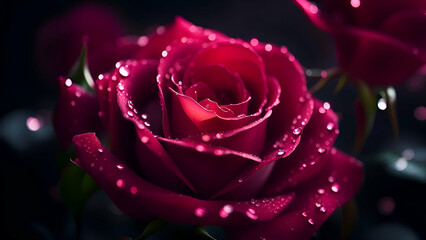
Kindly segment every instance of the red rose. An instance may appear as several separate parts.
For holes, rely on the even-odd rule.
[[[333,36],[337,46],[337,57],[340,67],[354,77],[363,79],[372,86],[395,85],[405,80],[426,63],[426,0],[347,0],[343,1],[333,0],[322,1],[321,12],[315,4],[305,0],[293,0],[315,25]]]
[[[93,177],[119,208],[128,215],[141,219],[159,218],[174,222],[197,225],[221,225],[230,239],[309,239],[336,208],[348,201],[360,187],[363,169],[357,160],[338,151],[332,145],[338,133],[337,117],[328,104],[312,98],[307,89],[302,67],[284,47],[260,43],[255,38],[249,44],[241,40],[230,38],[218,32],[197,27],[179,17],[172,26],[159,28],[150,37],[141,37],[144,47],[136,55],[139,60],[124,60],[116,64],[116,70],[102,75],[96,81],[96,95],[92,94],[62,78],[60,98],[56,111],[55,126],[63,146],[67,146],[72,135],[78,158],[75,162]],[[101,120],[106,131],[97,130],[101,136],[106,133],[110,136],[111,149],[106,148],[93,133],[88,133],[88,128],[97,129]]]

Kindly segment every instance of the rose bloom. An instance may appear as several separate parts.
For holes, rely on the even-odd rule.
[[[383,86],[399,84],[426,64],[426,1],[420,0],[324,0],[320,6],[321,11],[315,4],[305,0],[293,0],[314,24],[319,28],[331,34],[335,40],[337,47],[337,59],[340,66],[343,70],[349,73],[355,78],[360,78],[372,86]]]
[[[77,154],[76,163],[90,175],[110,197],[117,207],[130,216],[145,220],[158,218],[173,222],[196,225],[221,225],[229,239],[309,239],[334,210],[349,200],[361,186],[362,167],[359,161],[337,150],[332,145],[338,133],[337,115],[330,109],[330,104],[314,99],[307,91],[304,75],[300,64],[284,47],[260,43],[256,38],[248,42],[228,37],[221,33],[195,26],[178,16],[172,26],[159,26],[153,34],[136,39],[140,47],[131,59],[117,62],[111,71],[100,75],[95,82],[94,93],[87,91],[68,79],[61,77],[59,101],[55,112],[54,125],[62,146],[65,150],[73,141]]]

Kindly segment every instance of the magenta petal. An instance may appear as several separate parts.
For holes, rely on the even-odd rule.
[[[199,142],[194,142],[189,139],[176,140],[157,137],[163,143],[170,154],[183,173],[193,184],[198,194],[204,198],[209,197],[233,179],[235,175],[239,172],[250,162],[260,162],[259,158],[250,154],[224,148],[220,148]]]
[[[214,41],[227,39],[227,37],[221,33],[211,30],[201,28],[196,26],[179,16],[177,16],[174,23],[168,27],[161,26],[157,28],[155,33],[151,34],[147,39],[145,36],[145,41],[143,41],[143,47],[137,54],[137,59],[157,59],[161,58],[162,52],[169,45],[171,45],[174,40],[181,40],[182,38],[189,39],[195,39],[205,41]]]
[[[354,158],[337,151],[327,155],[324,160],[327,166],[314,177],[293,189],[296,193],[293,203],[283,212],[278,216],[270,221],[247,227],[224,228],[229,239],[259,239],[263,238],[270,239],[292,239],[309,240],[312,236],[332,213],[337,208],[345,203],[357,192],[361,185],[363,169],[361,163]]]
[[[313,111],[313,103],[310,94],[307,93],[306,82],[302,68],[299,62],[289,53],[285,47],[279,47],[275,45],[267,45],[259,43],[255,48],[265,63],[265,70],[267,75],[275,78],[278,82],[282,91],[278,99],[280,103],[273,108],[273,113],[268,121],[267,140],[262,157],[266,161],[272,161],[289,155],[296,147],[300,139],[300,133],[309,121]],[[267,49],[266,46],[271,46],[271,49]],[[277,83],[270,82],[271,86]]]
[[[196,69],[201,69],[208,66],[215,65],[219,65],[229,70],[230,72],[237,73],[243,81],[246,88],[252,97],[252,100],[249,109],[250,113],[255,113],[266,104],[268,91],[267,84],[263,62],[259,56],[247,43],[234,40],[227,42],[213,43],[197,53],[191,61],[185,73],[185,78],[188,79],[192,77],[192,75],[196,73]]]
[[[328,103],[325,104],[325,109],[323,103],[317,100],[314,100],[315,106],[311,119],[301,135],[302,139],[294,152],[286,158],[278,160],[275,165],[274,169],[268,182],[263,190],[263,195],[273,196],[280,193],[288,187],[295,186],[298,182],[308,180],[314,175],[321,171],[325,163],[326,163],[324,159],[326,155],[330,150],[338,134],[338,117],[331,109],[327,109],[330,107]]]
[[[97,101],[95,95],[87,91],[83,88],[77,85],[72,83],[71,79],[66,79],[60,76],[59,83],[59,96],[57,105],[54,113],[53,124],[62,149],[66,150],[71,144],[72,139],[74,135],[83,133],[96,131],[100,130],[100,120],[98,116],[99,106]]]
[[[105,148],[101,145],[99,141],[93,133],[87,133],[74,137],[73,141],[76,147],[80,167],[90,174],[100,186],[111,198],[118,208],[130,216],[144,219],[148,216],[159,218],[169,221],[187,224],[202,225],[225,225],[230,226],[251,224],[257,222],[267,221],[275,217],[281,212],[285,210],[294,197],[292,193],[278,196],[271,198],[257,199],[249,201],[213,201],[201,200],[188,196],[169,191],[151,184],[140,177],[120,160],[115,157]]]
[[[155,62],[142,61],[129,68],[129,77],[121,79],[118,85],[117,99],[119,107],[125,118],[133,122],[132,131],[136,130],[137,138],[135,149],[137,154],[141,171],[147,175],[153,182],[169,187],[175,190],[184,192],[186,190],[185,185],[190,189],[194,189],[185,176],[181,172],[160,143],[159,143],[154,135],[149,129],[150,123],[145,120],[146,115],[139,115],[138,109],[143,108],[145,104],[149,103],[152,97],[148,94],[138,94],[142,90],[154,95],[156,87],[155,82],[156,66]],[[161,117],[159,116],[156,121],[160,121]]]

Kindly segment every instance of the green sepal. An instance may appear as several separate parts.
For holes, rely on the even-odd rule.
[[[216,240],[216,238],[212,237],[206,230],[204,226],[198,226],[194,228],[194,234],[200,238],[198,239],[207,240]]]
[[[87,48],[86,43],[82,42],[82,49],[79,57],[75,63],[74,64],[68,76],[73,82],[73,83],[77,84],[81,86],[85,89],[92,92],[94,91],[94,82],[89,70],[87,60]]]
[[[60,193],[62,198],[64,202],[70,209],[74,218],[76,219],[77,229],[79,229],[79,225],[84,207],[86,203],[95,191],[99,188],[96,182],[82,169],[73,162],[69,161],[63,171],[59,184]]]
[[[359,98],[362,107],[363,113],[363,118],[357,115],[357,129],[354,150],[354,155],[359,155],[365,142],[372,130],[374,123],[376,113],[377,109],[376,104],[377,106],[377,95],[374,93],[372,91],[367,84],[362,81],[358,81],[356,86],[357,86]]]
[[[143,240],[149,237],[154,234],[160,230],[168,224],[168,222],[161,219],[156,219],[147,224],[142,234],[134,240]]]

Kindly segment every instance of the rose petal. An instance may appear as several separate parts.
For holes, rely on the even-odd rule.
[[[100,128],[100,120],[97,114],[99,110],[99,106],[94,95],[78,85],[72,83],[71,79],[60,77],[59,80],[59,96],[57,105],[55,109],[53,120],[53,124],[62,149],[66,150],[71,144],[72,139],[74,135],[91,131],[95,131],[99,132]]]
[[[258,55],[247,43],[242,42],[235,40],[230,40],[227,42],[213,43],[197,53],[191,61],[188,68],[186,70],[184,79],[191,79],[196,72],[197,69],[201,69],[207,66],[215,65],[219,65],[223,66],[230,71],[239,74],[252,98],[249,109],[250,113],[258,112],[266,103],[268,90],[266,77],[262,59]]]
[[[141,50],[137,54],[137,59],[160,59],[162,55],[162,51],[175,40],[177,39],[186,38],[197,39],[205,41],[209,41],[213,37],[208,38],[212,33],[214,36],[214,40],[223,40],[229,38],[221,33],[211,30],[201,28],[196,26],[179,16],[177,16],[174,23],[171,25],[166,27],[162,26],[158,27],[155,33],[151,34],[147,39],[147,42]]]
[[[137,109],[142,110],[155,96],[155,92],[156,88],[154,79],[156,75],[156,61],[147,61],[143,60],[129,68],[129,77],[121,79],[118,85],[117,99],[120,110],[125,115],[127,119],[133,122],[132,131],[136,130],[137,138],[135,149],[137,154],[141,171],[153,182],[165,187],[181,192],[187,192],[185,185],[190,189],[194,189],[187,179],[182,173],[160,143],[149,129],[150,123],[146,121],[147,115],[142,116]],[[151,116],[155,121],[159,121],[162,116]],[[148,94],[140,94],[140,91],[144,91]]]
[[[216,147],[203,143],[197,142],[193,142],[189,139],[174,140],[172,139],[157,137],[165,146],[168,152],[182,171],[183,173],[193,184],[198,194],[204,198],[208,198],[233,179],[235,175],[239,172],[251,161],[260,162],[260,160],[257,156],[229,149]]]
[[[294,152],[286,158],[278,160],[275,165],[274,169],[268,182],[263,190],[263,195],[273,196],[281,192],[287,188],[307,179],[309,179],[314,175],[321,171],[325,163],[324,159],[327,152],[329,152],[338,134],[338,117],[331,109],[327,110],[321,101],[314,100],[315,105],[313,114],[307,126],[303,131],[302,135],[302,139]]]
[[[292,189],[297,193],[292,205],[278,216],[270,221],[258,224],[248,227],[236,227],[224,229],[229,239],[259,239],[263,238],[270,239],[310,239],[323,223],[332,213],[336,209],[348,201],[359,189],[362,181],[362,174],[363,170],[360,162],[353,158],[340,152],[335,152],[327,155],[324,159],[327,166],[314,177],[302,184]]]
[[[192,85],[192,86],[185,91],[185,95],[193,99],[198,102],[200,100],[207,99],[207,98],[212,100],[216,102],[218,101],[216,94],[213,91],[208,85],[203,82],[199,82]]]
[[[188,224],[203,225],[244,225],[256,222],[260,222],[269,220],[275,217],[287,207],[294,197],[292,193],[264,199],[258,199],[247,201],[211,201],[201,200],[188,196],[175,193],[153,185],[137,175],[131,168],[127,167],[124,162],[116,158],[105,148],[101,145],[99,141],[93,133],[87,133],[74,137],[73,141],[76,147],[78,157],[80,166],[93,177],[105,192],[109,195],[116,206],[128,215],[137,218],[144,218],[148,215],[158,218],[173,222]]]
[[[303,129],[309,121],[313,111],[313,103],[310,95],[307,91],[305,77],[300,63],[295,60],[293,55],[290,54],[285,47],[280,47],[271,44],[271,49],[266,50],[266,44],[259,43],[255,48],[264,61],[266,74],[276,79],[280,85],[281,91],[271,98],[269,104],[273,102],[274,105],[277,100],[271,100],[278,95],[280,104],[276,105],[273,109],[273,113],[271,117],[268,121],[267,139],[262,158],[266,161],[272,161],[289,155],[297,146],[301,134],[292,134],[296,131],[303,131]],[[277,83],[270,82],[271,86]]]

